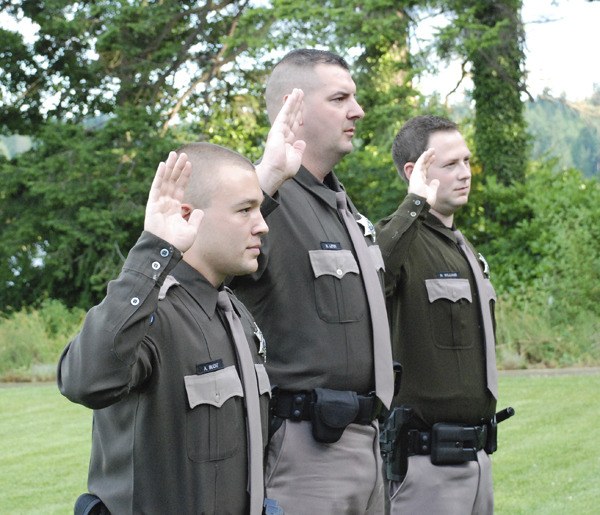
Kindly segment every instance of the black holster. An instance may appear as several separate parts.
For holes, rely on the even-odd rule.
[[[323,443],[335,443],[340,439],[346,427],[354,421],[359,411],[359,401],[356,393],[349,391],[342,391],[320,388],[315,388],[313,392],[314,399],[312,406],[312,434],[316,441]]]
[[[402,481],[406,475],[408,464],[407,426],[412,417],[413,411],[410,407],[401,406],[393,409],[383,424],[380,434],[380,448],[384,466],[385,473],[388,480],[398,481]]]

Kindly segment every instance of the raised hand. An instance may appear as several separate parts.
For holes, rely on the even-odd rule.
[[[170,243],[182,252],[188,251],[196,237],[200,223],[204,214],[202,210],[194,209],[187,220],[182,217],[181,206],[185,188],[191,175],[192,167],[186,154],[182,153],[178,156],[175,152],[170,152],[166,161],[159,164],[151,187],[145,213],[144,230],[148,231]]]
[[[269,195],[274,194],[282,183],[295,175],[300,166],[306,143],[297,137],[297,132],[302,122],[302,113],[303,91],[295,88],[288,97],[273,123],[268,135],[263,156],[256,168],[261,188]]]
[[[435,159],[435,153],[433,148],[429,148],[420,156],[414,165],[410,174],[409,179],[408,193],[412,193],[426,198],[427,202],[430,206],[434,206],[437,196],[437,192],[439,185],[439,180],[435,179],[428,182],[428,169]]]

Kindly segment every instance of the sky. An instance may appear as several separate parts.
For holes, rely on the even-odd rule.
[[[534,98],[547,88],[552,95],[558,97],[564,94],[569,101],[579,101],[590,97],[594,90],[594,83],[600,85],[600,67],[597,63],[597,53],[600,48],[600,1],[590,2],[583,0],[524,0],[522,13],[526,34],[526,62],[528,91]],[[440,65],[435,75],[424,76],[419,82],[419,89],[426,94],[437,91],[443,99],[452,90],[460,78],[461,72],[457,62],[450,65]],[[443,23],[442,18],[421,22],[417,29],[417,37],[426,39],[431,30],[431,23]],[[10,26],[4,13],[0,13],[0,28]],[[462,100],[461,90],[449,97],[450,102]]]
[[[526,49],[527,89],[534,98],[543,92],[545,88],[555,97],[565,96],[570,101],[580,101],[590,97],[594,90],[594,83],[600,85],[600,67],[597,60],[597,53],[600,48],[600,2],[588,2],[584,0],[524,0],[522,14],[526,35]],[[422,77],[418,84],[419,90],[426,94],[437,91],[442,99],[453,90],[460,78],[461,72],[458,62],[450,65],[441,65],[436,74]],[[428,23],[440,24],[445,21],[438,19],[422,24],[417,31],[418,38],[424,37],[432,29]],[[450,103],[461,100],[462,95],[460,90],[448,98]]]

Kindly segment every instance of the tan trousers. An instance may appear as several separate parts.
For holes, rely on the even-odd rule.
[[[437,466],[432,464],[429,456],[416,455],[409,457],[407,475],[402,483],[393,481],[389,483],[390,511],[391,515],[437,515],[491,515],[493,511],[493,486],[491,460],[485,451],[481,450],[477,456],[478,460],[456,465]]]
[[[339,441],[332,444],[325,444],[314,441],[311,431],[311,423],[307,421],[297,422],[286,420],[273,436],[269,445],[265,479],[267,498],[276,499],[286,515],[384,514],[384,492],[377,426],[352,424],[347,427]]]

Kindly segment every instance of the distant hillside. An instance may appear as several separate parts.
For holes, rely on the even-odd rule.
[[[556,157],[561,166],[578,168],[588,177],[600,177],[600,105],[594,101],[573,103],[563,99],[559,99],[548,96],[542,96],[526,105],[526,118],[529,127],[529,131],[533,137],[533,157],[537,159],[543,156],[549,156]]]
[[[597,89],[592,98],[584,102],[571,102],[563,98],[555,98],[544,94],[531,102],[525,103],[525,116],[532,139],[532,159],[554,157],[561,167],[579,169],[585,176],[600,178],[600,89]],[[474,115],[471,101],[466,100],[450,106],[451,116],[460,122],[471,120]]]

